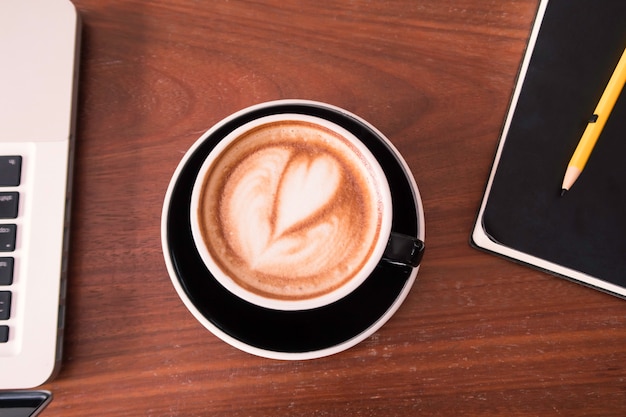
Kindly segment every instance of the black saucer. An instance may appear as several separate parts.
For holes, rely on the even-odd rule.
[[[389,179],[393,204],[393,218],[392,231],[418,237],[420,231],[414,192],[407,172],[398,160],[394,151],[378,134],[360,121],[335,109],[311,103],[280,102],[274,105],[251,109],[222,124],[193,151],[182,168],[172,187],[165,220],[167,251],[174,274],[193,306],[217,329],[229,337],[245,345],[265,351],[284,353],[302,353],[323,350],[342,344],[362,334],[382,318],[394,305],[407,286],[412,284],[411,276],[414,268],[381,262],[363,284],[347,297],[330,305],[310,310],[294,311],[278,311],[256,306],[235,296],[219,284],[205,266],[194,245],[190,223],[190,202],[194,181],[204,160],[217,143],[237,127],[254,119],[274,114],[291,113],[312,115],[330,120],[351,132],[363,142],[377,158]]]

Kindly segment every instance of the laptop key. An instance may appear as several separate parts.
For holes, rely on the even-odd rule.
[[[8,342],[9,334],[9,327],[5,325],[1,325],[3,326],[0,326],[0,343],[4,343]]]
[[[0,257],[0,285],[7,286],[13,283],[14,259],[15,258],[9,257]]]
[[[22,156],[0,156],[0,186],[19,186],[20,184]]]
[[[15,250],[16,238],[16,232],[17,226],[14,224],[0,224],[0,252],[10,252]]]
[[[0,218],[7,219],[16,218],[18,214],[18,210],[19,194],[16,192],[0,192]]]
[[[0,291],[0,320],[7,320],[10,318],[11,302],[11,291]]]

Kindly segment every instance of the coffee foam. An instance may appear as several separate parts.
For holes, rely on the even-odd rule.
[[[240,286],[260,296],[288,300],[308,299],[326,294],[350,281],[363,267],[374,250],[381,227],[382,209],[374,175],[367,169],[368,161],[350,142],[332,130],[304,121],[283,121],[262,125],[240,136],[217,157],[206,174],[198,212],[201,231],[211,257],[220,269]]]

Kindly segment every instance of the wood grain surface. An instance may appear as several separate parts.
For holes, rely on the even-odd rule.
[[[339,0],[207,0],[74,0],[84,21],[73,214],[64,361],[58,377],[42,387],[54,392],[54,400],[43,416],[598,416],[623,416],[626,412],[626,302],[616,298],[473,249],[468,241],[537,6],[538,0],[413,0],[401,1]],[[289,362],[259,358],[235,349],[211,334],[193,318],[176,294],[165,267],[160,242],[160,220],[164,195],[171,177],[182,156],[203,132],[226,116],[249,105],[280,98],[317,99],[355,112],[386,134],[403,155],[418,181],[426,216],[426,253],[415,286],[395,316],[372,336],[347,351],[322,359]]]

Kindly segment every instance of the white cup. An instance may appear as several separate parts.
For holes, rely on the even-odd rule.
[[[381,260],[390,241],[392,218],[392,201],[388,181],[383,170],[375,157],[363,143],[349,131],[330,121],[312,116],[300,114],[278,114],[255,119],[235,129],[217,144],[205,160],[196,178],[191,197],[190,214],[192,234],[200,256],[208,269],[218,282],[236,296],[256,305],[277,310],[304,310],[323,306],[344,298],[363,283]],[[271,132],[278,131],[274,126],[286,124],[293,127],[304,125],[314,126],[312,131],[329,132],[327,136],[321,135],[324,139],[332,141],[336,138],[344,138],[338,146],[352,162],[361,164],[361,173],[369,182],[370,197],[369,207],[378,212],[367,218],[376,219],[376,230],[368,238],[371,243],[364,259],[349,279],[343,280],[339,286],[325,288],[318,294],[301,297],[287,296],[278,289],[278,295],[252,288],[240,279],[232,269],[224,263],[217,251],[210,249],[207,240],[211,240],[215,233],[206,232],[207,228],[198,212],[205,211],[207,206],[213,207],[213,203],[202,203],[208,199],[202,197],[210,176],[218,177],[222,174],[221,166],[233,166],[232,163],[224,162],[224,154],[240,152],[232,150],[246,147],[244,138],[255,137],[255,132],[267,130]],[[283,210],[288,213],[279,215],[276,223],[289,223],[295,218],[320,204],[330,194],[323,190],[308,185],[307,178],[323,177],[322,183],[334,181],[332,167],[327,169],[323,162],[317,164],[319,158],[310,163],[310,175],[303,180],[293,180],[294,184],[302,184],[301,195],[280,206],[292,207],[292,210]],[[264,236],[265,216],[260,221],[258,216],[255,224],[249,226],[255,228],[255,234],[247,229],[239,234],[245,236],[237,240],[236,247],[243,238],[255,239],[259,236]],[[249,227],[241,224],[251,216],[258,215],[253,202],[235,206],[244,208],[250,216],[242,216],[239,220],[238,227]],[[285,189],[296,189],[282,185],[279,191],[261,198],[262,201],[277,201],[276,193],[285,193]],[[320,243],[319,237],[305,245],[307,249],[325,247],[324,241]],[[291,264],[291,272],[297,277],[299,268],[309,267],[309,263]],[[221,216],[222,211],[217,209],[210,216]],[[216,192],[215,199],[226,199],[231,197],[218,196]],[[275,136],[268,134],[267,140],[271,142]],[[251,174],[252,181],[257,179],[259,175]],[[346,255],[337,250],[336,257]],[[262,139],[246,139],[251,143]],[[239,165],[240,161],[235,157],[235,165]],[[337,232],[338,239],[342,238],[341,232]],[[281,194],[281,201],[288,200]],[[255,263],[255,259],[243,259]],[[265,203],[260,203],[262,212]],[[290,258],[283,255],[285,262]],[[276,253],[286,253],[277,249]],[[245,255],[240,258],[255,257]],[[271,256],[267,262],[273,262]],[[268,240],[262,237],[263,243]],[[283,132],[278,135],[282,139]],[[281,185],[288,180],[283,179]],[[220,235],[228,233],[220,231]],[[299,278],[293,278],[294,283]],[[291,211],[297,212],[292,216]]]

